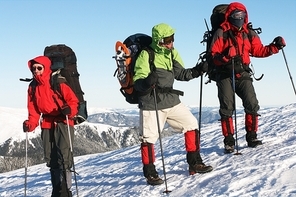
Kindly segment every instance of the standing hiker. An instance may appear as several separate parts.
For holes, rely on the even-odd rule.
[[[154,145],[159,137],[158,130],[162,130],[166,122],[177,131],[183,132],[185,136],[185,143],[187,154],[187,161],[189,165],[189,172],[191,175],[197,173],[206,173],[212,171],[213,168],[204,164],[200,155],[200,139],[197,120],[185,105],[181,103],[179,97],[183,92],[173,89],[174,80],[187,81],[198,77],[207,71],[207,64],[201,64],[189,69],[185,69],[181,58],[177,50],[173,47],[175,30],[167,24],[160,23],[152,28],[152,42],[150,45],[154,53],[153,70],[150,69],[148,52],[145,50],[142,51],[136,61],[134,70],[135,74],[133,79],[135,82],[134,87],[139,93],[140,123],[142,143],[141,144],[141,152],[143,167],[143,172],[148,184],[153,185],[163,184],[163,180],[159,177],[154,164],[155,158]],[[153,88],[155,88],[159,119],[160,124],[160,128],[158,128],[155,107]]]
[[[212,42],[210,47],[210,51],[216,66],[217,74],[216,84],[218,89],[218,96],[220,104],[220,109],[219,111],[221,118],[222,133],[224,137],[225,152],[229,153],[234,151],[235,140],[233,136],[234,132],[233,121],[232,116],[235,109],[235,93],[241,98],[245,112],[245,120],[246,140],[249,147],[255,147],[262,144],[262,141],[257,139],[259,108],[258,102],[252,82],[249,65],[250,63],[250,56],[259,57],[267,57],[277,53],[286,45],[284,39],[279,36],[274,39],[271,44],[264,47],[258,35],[252,30],[247,27],[248,21],[248,14],[246,8],[242,3],[234,2],[227,7],[225,15],[225,21],[221,24],[219,29],[214,33]],[[233,75],[236,81],[233,84]],[[227,35],[226,39],[224,35]]]
[[[74,136],[74,121],[71,119],[77,114],[78,108],[78,100],[71,88],[65,83],[59,83],[59,92],[54,92],[51,87],[50,80],[52,71],[50,70],[51,62],[46,56],[40,56],[28,61],[28,66],[33,75],[33,80],[30,84],[28,90],[28,120],[24,121],[23,126],[24,132],[32,132],[39,125],[40,115],[41,117],[41,136],[43,143],[44,153],[44,157],[46,164],[50,169],[52,188],[52,197],[71,197],[72,195],[70,190],[72,183],[72,176],[70,170],[73,163],[73,156],[70,150],[70,142],[73,142]]]

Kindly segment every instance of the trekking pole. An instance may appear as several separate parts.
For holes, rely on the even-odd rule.
[[[200,134],[201,126],[201,122],[202,106],[202,100],[203,84],[203,71],[202,74],[200,76],[200,98],[199,113],[199,136]],[[202,63],[205,63],[206,62],[206,58],[205,57],[206,53],[204,51],[202,54],[201,52],[199,59],[201,59]],[[205,21],[205,22],[207,26],[206,19]],[[208,26],[207,27],[208,29]]]
[[[290,78],[293,88],[295,94],[296,96],[296,92],[292,77],[290,72],[286,58],[283,47],[282,50],[281,48],[284,59],[288,72]]]
[[[238,146],[237,131],[237,123],[236,108],[236,98],[234,97],[236,97],[235,93],[236,95],[235,81],[235,77],[234,62],[234,58],[232,58],[232,78],[233,94],[234,110],[235,126],[235,130],[236,146],[236,151],[237,149],[236,153],[233,154],[236,155],[240,155],[242,154],[238,152]]]
[[[167,185],[167,181],[165,168],[164,159],[163,153],[162,142],[161,133],[159,120],[158,109],[156,96],[156,92],[155,87],[152,87],[153,89],[154,98],[155,108],[157,122],[158,130],[160,145],[161,154],[163,167],[164,177],[165,184],[166,190],[162,193],[169,193],[172,192],[168,190]]]
[[[66,115],[67,128],[68,132],[70,145],[70,149],[72,157],[72,161],[74,174],[74,177],[76,188],[77,197],[79,196],[78,193],[78,188],[76,176],[75,166],[74,161],[73,150],[71,136],[70,130],[69,121],[68,115]]]
[[[27,189],[27,155],[28,141],[28,132],[26,132],[26,136],[25,149],[25,184],[24,193],[24,197],[26,197]]]
[[[198,131],[199,135],[199,142],[200,140],[201,127],[201,123],[202,109],[202,95],[203,81],[203,74],[199,77],[201,78],[200,81],[200,98],[199,113],[199,133]]]

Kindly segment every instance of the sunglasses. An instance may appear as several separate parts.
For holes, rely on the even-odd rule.
[[[162,44],[167,45],[172,43],[173,41],[174,43],[174,33],[173,35],[166,37],[162,39],[161,38],[160,44]]]
[[[239,11],[235,12],[229,16],[232,17],[234,19],[244,19],[246,15],[247,14],[243,11]]]
[[[40,71],[44,68],[40,66],[36,66],[38,67],[33,67],[32,66],[31,71],[35,71],[37,69],[39,71]]]

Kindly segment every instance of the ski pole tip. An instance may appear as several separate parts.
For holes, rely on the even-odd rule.
[[[167,194],[173,191],[168,190],[165,190],[166,191],[162,192]]]

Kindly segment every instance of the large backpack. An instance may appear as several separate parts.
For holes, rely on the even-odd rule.
[[[132,35],[125,39],[123,43],[121,41],[117,41],[115,45],[115,49],[116,55],[112,57],[115,58],[117,66],[113,76],[115,76],[117,72],[117,78],[120,84],[120,91],[125,98],[126,101],[131,104],[138,104],[138,99],[139,93],[135,90],[133,86],[134,82],[133,83],[134,69],[135,63],[138,56],[142,50],[146,50],[149,54],[149,58],[150,70],[154,69],[153,64],[154,66],[154,52],[150,46],[152,39],[149,35],[138,33],[133,35]]]
[[[69,46],[62,44],[46,46],[44,50],[44,56],[47,56],[51,61],[51,68],[52,72],[51,81],[51,86],[54,91],[59,94],[60,92],[60,88],[59,84],[64,82],[68,84],[73,91],[77,97],[79,101],[78,109],[78,113],[75,117],[75,124],[79,124],[85,121],[88,116],[86,102],[83,97],[84,93],[81,88],[79,80],[79,74],[77,70],[77,59],[75,54],[73,50]]]
[[[213,8],[212,13],[210,17],[211,26],[210,30],[206,22],[207,30],[204,34],[204,37],[202,43],[206,43],[206,51],[202,53],[200,57],[203,61],[207,61],[208,65],[208,70],[207,75],[209,79],[206,83],[210,83],[212,80],[216,82],[216,76],[217,72],[215,64],[213,63],[213,59],[209,49],[212,42],[213,36],[217,29],[219,29],[223,21],[224,23],[225,17],[225,13],[227,9],[228,5],[229,4],[221,4],[217,5]],[[249,22],[247,26],[248,26],[249,31],[248,35],[247,35],[250,40],[251,38],[250,31],[254,31],[258,34],[262,32],[261,28],[258,28],[254,29],[251,22]],[[226,40],[230,35],[229,36],[230,32],[224,32],[223,35],[223,39]]]

